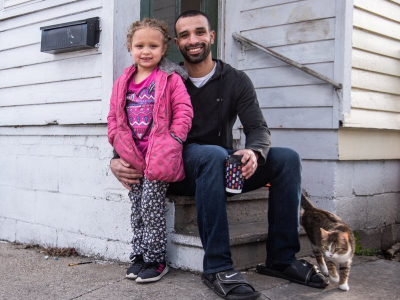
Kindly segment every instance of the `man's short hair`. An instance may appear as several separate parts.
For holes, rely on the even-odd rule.
[[[177,37],[176,25],[177,21],[181,18],[192,17],[200,15],[205,17],[207,19],[208,27],[209,31],[211,31],[211,23],[209,17],[204,13],[200,11],[196,10],[187,10],[179,15],[175,22],[174,26],[175,36]]]

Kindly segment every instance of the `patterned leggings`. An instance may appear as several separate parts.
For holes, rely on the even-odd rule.
[[[141,178],[139,184],[131,184],[131,190],[129,193],[129,197],[132,203],[131,216],[131,226],[133,231],[132,246],[132,251],[130,257],[131,261],[135,256],[142,255],[145,262],[160,262],[165,261],[167,242],[165,210],[165,197],[168,186],[168,182],[156,181],[150,181],[146,178]]]

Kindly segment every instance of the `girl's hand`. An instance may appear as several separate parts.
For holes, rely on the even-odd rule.
[[[257,153],[250,149],[242,149],[244,150],[239,150],[234,153],[234,155],[243,155],[243,157],[241,161],[244,165],[242,169],[242,174],[245,179],[249,179],[254,173],[257,168],[258,164],[257,163],[258,157],[258,153]]]
[[[129,190],[132,188],[128,185],[130,184],[138,184],[139,182],[138,178],[142,178],[144,174],[142,174],[135,169],[132,168],[129,163],[128,163],[121,158],[117,158],[119,159],[112,159],[110,162],[110,167],[112,172],[116,178],[120,181],[123,186]]]

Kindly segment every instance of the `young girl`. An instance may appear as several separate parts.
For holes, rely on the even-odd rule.
[[[130,257],[132,264],[127,270],[126,277],[140,283],[157,281],[170,271],[165,260],[167,240],[166,234],[165,207],[165,195],[169,182],[179,181],[184,178],[184,172],[182,158],[182,144],[185,140],[190,129],[193,112],[189,96],[181,78],[187,79],[187,73],[180,67],[164,58],[170,38],[167,26],[164,22],[154,19],[145,19],[134,23],[129,28],[127,36],[127,45],[135,64],[125,69],[123,75],[118,78],[113,87],[108,118],[108,139],[118,156],[126,161],[135,169],[142,173],[145,177],[139,179],[140,184],[132,184],[129,196],[132,203],[131,224],[133,232],[132,245],[132,251]]]

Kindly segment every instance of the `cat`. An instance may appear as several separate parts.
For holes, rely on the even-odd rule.
[[[306,196],[303,191],[301,199],[301,204],[302,210],[300,218],[301,224],[305,230],[310,241],[317,261],[322,273],[332,281],[339,284],[339,289],[345,291],[349,291],[348,279],[355,250],[355,240],[354,235],[350,227],[342,221],[339,217],[332,213],[322,209],[316,208]],[[338,275],[337,268],[340,270]]]

